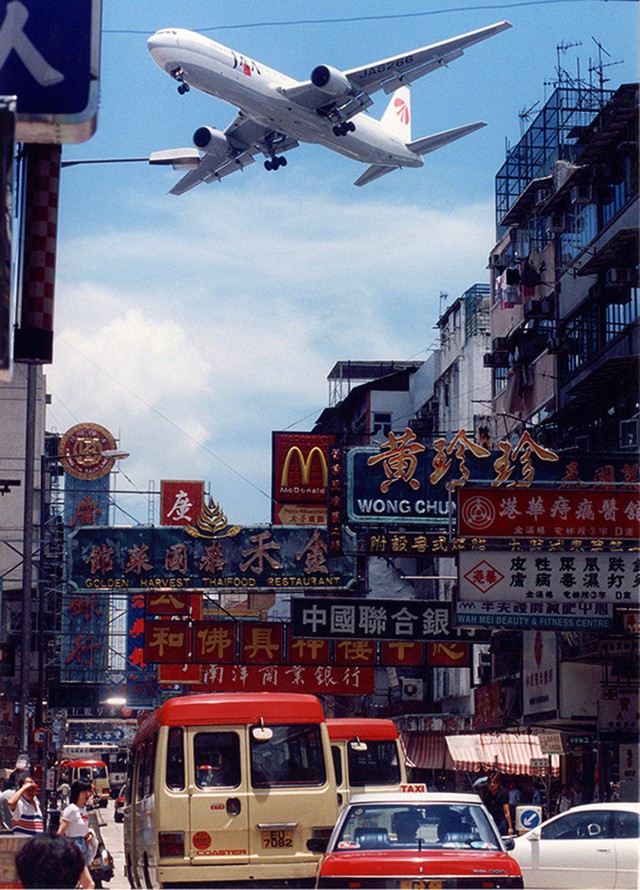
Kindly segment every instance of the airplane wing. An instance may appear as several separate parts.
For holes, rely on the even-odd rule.
[[[221,146],[194,159],[187,165],[193,167],[176,184],[168,193],[176,195],[183,194],[202,182],[211,183],[220,180],[230,174],[243,169],[255,162],[255,155],[262,153],[269,157],[276,151],[279,155],[300,145],[296,140],[262,125],[240,112],[224,132],[227,142],[227,148]],[[187,166],[184,156],[180,155],[182,166]],[[158,151],[157,155],[164,154]]]
[[[307,108],[320,109],[330,104],[340,108],[343,117],[350,117],[372,105],[369,95],[382,88],[387,95],[403,85],[409,84],[421,77],[448,64],[461,56],[467,48],[512,27],[511,23],[506,20],[447,40],[392,57],[341,72],[353,88],[352,94],[341,97],[330,97],[309,80],[281,89],[281,93]]]
[[[462,56],[467,48],[512,27],[511,23],[505,20],[459,36],[406,53],[343,72],[346,77],[358,87],[370,94],[381,88],[386,94],[391,93],[399,87],[413,82],[423,76],[441,67],[445,67],[452,61]]]

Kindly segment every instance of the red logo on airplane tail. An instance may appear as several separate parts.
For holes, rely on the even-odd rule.
[[[404,125],[408,125],[410,121],[410,113],[409,108],[405,100],[399,97],[394,100],[394,106],[396,109],[396,113],[400,120]]]

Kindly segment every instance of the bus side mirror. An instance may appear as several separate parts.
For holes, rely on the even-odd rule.
[[[252,727],[251,732],[253,738],[258,742],[266,742],[271,740],[273,736],[273,730],[264,724],[264,719],[260,717],[260,725]]]
[[[313,853],[322,854],[326,852],[329,838],[317,837],[312,837],[307,840],[306,846],[308,850]]]

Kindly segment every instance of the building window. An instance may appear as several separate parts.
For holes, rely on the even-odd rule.
[[[392,418],[390,413],[374,413],[373,416],[372,437],[388,438],[389,434],[391,431],[391,422]]]

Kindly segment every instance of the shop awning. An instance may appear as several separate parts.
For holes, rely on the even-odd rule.
[[[446,736],[446,743],[455,769],[464,770],[471,772],[485,772],[496,770],[502,773],[517,775],[540,775],[541,769],[536,764],[547,757],[541,750],[537,735],[508,733]],[[554,777],[559,775],[559,755],[551,755],[551,770]]]
[[[421,769],[433,769],[437,770],[454,768],[452,760],[443,735],[435,735],[418,732],[404,732],[402,737],[409,765]]]

